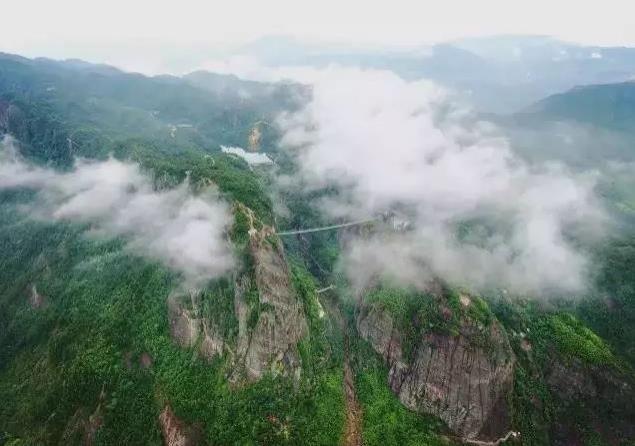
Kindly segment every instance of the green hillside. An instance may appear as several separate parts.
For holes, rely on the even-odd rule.
[[[566,92],[550,96],[524,111],[523,113],[541,115],[549,119],[571,120],[593,125],[631,133],[633,129],[632,123],[635,119],[635,81],[611,84],[580,86]]]
[[[28,185],[0,189],[0,445],[155,445],[162,444],[251,445],[451,445],[479,441],[526,445],[629,445],[634,441],[635,243],[631,226],[600,246],[585,246],[597,268],[588,293],[547,301],[544,296],[512,296],[501,290],[474,291],[436,278],[428,293],[384,279],[356,295],[339,267],[341,250],[351,233],[323,232],[281,239],[274,228],[314,227],[328,223],[312,204],[341,192],[332,188],[308,191],[296,188],[277,191],[273,175],[293,173],[293,162],[280,153],[275,166],[254,167],[239,157],[220,152],[220,145],[248,147],[254,126],[262,125],[257,149],[275,154],[280,134],[273,123],[280,111],[296,109],[311,91],[297,84],[265,84],[201,72],[180,77],[147,77],[78,61],[56,61],[0,55],[0,133],[12,136],[24,162],[51,175],[74,171],[76,159],[104,160],[109,157],[138,165],[156,193],[183,187],[196,198],[211,190],[229,212],[232,222],[223,235],[237,262],[231,273],[209,279],[197,289],[183,289],[184,279],[177,271],[130,248],[125,233],[109,238],[95,232],[92,222],[43,219],[28,213],[48,191]],[[542,102],[539,112],[626,130],[635,114],[635,88],[626,84],[577,90]],[[357,237],[386,229],[381,224],[370,223],[357,229]]]

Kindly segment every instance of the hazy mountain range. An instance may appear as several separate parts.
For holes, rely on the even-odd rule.
[[[147,76],[104,65],[0,54],[0,445],[209,445],[252,444],[377,446],[486,444],[551,445],[630,445],[635,439],[635,87],[635,49],[576,46],[541,36],[470,39],[408,50],[352,48],[340,45],[308,45],[286,38],[268,38],[215,57],[226,59],[222,73],[193,68],[189,74]],[[187,64],[204,66],[206,54]]]
[[[407,79],[428,78],[458,90],[478,108],[484,111],[503,112],[517,111],[549,95],[564,91],[579,85],[622,82],[635,78],[635,49],[629,48],[580,46],[541,36],[500,36],[487,38],[468,39],[408,49],[352,49],[344,45],[317,45],[304,44],[291,38],[279,37],[264,38],[228,54],[252,57],[264,65],[273,67],[290,66],[303,66],[322,67],[332,64],[368,68],[392,70]]]

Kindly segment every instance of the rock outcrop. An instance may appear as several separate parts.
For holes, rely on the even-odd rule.
[[[444,421],[453,432],[464,438],[495,439],[510,431],[510,421],[506,398],[513,385],[514,356],[505,332],[496,320],[492,321],[487,328],[465,317],[461,319],[457,333],[452,334],[423,330],[419,339],[411,339],[408,355],[404,351],[405,335],[396,324],[390,313],[379,305],[367,305],[362,307],[357,318],[357,330],[385,360],[389,368],[389,386],[404,405],[415,411],[436,415]],[[484,338],[487,345],[481,344]]]
[[[202,320],[195,315],[195,310],[187,308],[182,296],[173,294],[168,297],[168,315],[170,323],[170,329],[172,337],[180,346],[188,348],[194,346],[200,334]]]
[[[28,298],[29,305],[34,309],[39,309],[44,306],[46,302],[46,298],[38,292],[35,284],[32,284],[29,289]]]
[[[553,355],[545,372],[545,380],[550,391],[557,400],[556,413],[551,430],[551,438],[554,445],[563,445],[575,444],[574,440],[582,437],[585,433],[580,431],[580,424],[594,432],[607,444],[621,444],[635,439],[635,407],[632,403],[635,399],[635,390],[632,377],[608,365],[600,366],[586,363],[576,358],[565,359],[557,355]],[[571,418],[571,412],[576,413],[577,417]]]
[[[299,300],[293,287],[282,244],[272,227],[258,224],[252,211],[239,204],[237,212],[242,212],[246,218],[248,228],[244,247],[247,260],[245,269],[234,278],[234,315],[226,315],[236,318],[238,324],[237,337],[227,340],[225,334],[214,321],[201,315],[199,298],[194,294],[187,297],[173,295],[168,300],[168,310],[172,337],[181,346],[187,348],[197,348],[200,354],[208,359],[228,353],[231,364],[230,380],[234,382],[259,380],[266,372],[298,377],[301,371],[301,362],[296,346],[308,331],[303,305]]]
[[[259,150],[261,141],[262,133],[260,129],[260,122],[257,122],[252,128],[249,134],[248,141],[248,146],[249,150],[254,152]]]
[[[271,227],[263,226],[260,230],[250,231],[249,251],[253,265],[252,277],[244,276],[236,290],[235,306],[239,324],[238,356],[243,364],[247,379],[256,381],[267,371],[289,375],[298,376],[301,369],[300,359],[297,350],[297,344],[308,331],[303,306],[299,301],[291,283],[290,274],[284,255],[282,244]],[[246,292],[251,287],[255,287],[258,295],[255,307],[249,308],[245,300]],[[258,311],[257,320],[253,327],[249,327],[248,320],[255,320],[254,311]]]
[[[61,437],[59,444],[76,444],[84,446],[92,446],[95,442],[96,437],[99,430],[102,426],[104,422],[104,405],[106,394],[102,388],[97,405],[92,414],[84,407],[80,407],[68,421],[65,429]]]
[[[211,321],[207,320],[199,314],[198,305],[195,298],[190,299],[192,308],[188,308],[188,302],[183,296],[171,295],[168,299],[168,313],[172,338],[182,347],[187,348],[197,347],[202,356],[209,360],[213,359],[215,356],[223,354],[227,346],[224,338],[221,332]]]
[[[176,416],[169,405],[166,405],[159,417],[159,421],[165,446],[195,446],[203,444],[201,430],[196,426],[188,425]]]

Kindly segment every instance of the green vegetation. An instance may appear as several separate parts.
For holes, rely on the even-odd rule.
[[[302,363],[314,367],[318,364],[325,362],[331,367],[341,370],[343,358],[343,341],[341,331],[323,310],[317,296],[314,279],[299,259],[293,259],[291,268],[293,285],[304,307],[310,334],[309,338],[301,344]]]
[[[203,290],[199,298],[199,310],[203,318],[209,321],[220,330],[220,336],[229,342],[233,342],[236,338],[238,334],[238,321],[235,315],[234,306],[234,300],[235,288],[233,283],[228,277],[224,277],[207,286],[207,289]]]
[[[635,83],[630,82],[599,85],[592,85],[575,88],[567,92],[550,96],[544,100],[539,102],[530,109],[529,113],[541,112],[551,118],[566,119],[592,124],[598,126],[633,132],[632,124],[635,119]]]
[[[249,235],[248,232],[250,228],[250,223],[248,215],[241,209],[237,209],[234,213],[234,223],[230,234],[233,242],[237,244],[246,244],[249,239]]]
[[[170,156],[158,154],[150,147],[140,144],[135,144],[128,149],[128,153],[122,150],[120,155],[138,162],[153,173],[158,187],[166,187],[179,184],[188,178],[193,187],[200,188],[215,184],[228,201],[239,201],[254,211],[257,217],[265,223],[269,223],[273,220],[271,200],[265,190],[261,179],[250,172],[248,165],[244,161],[228,155],[220,154],[213,155],[193,154],[186,153]]]
[[[414,348],[426,332],[439,333],[457,337],[462,323],[468,323],[477,327],[483,336],[471,336],[471,340],[486,348],[488,337],[486,330],[493,320],[493,316],[486,302],[478,296],[471,295],[454,289],[444,288],[442,297],[396,286],[386,283],[366,294],[365,300],[368,304],[377,305],[387,310],[395,322],[399,332],[403,334],[402,339],[402,347],[407,359],[412,356]],[[466,300],[466,304],[461,303],[461,295]]]
[[[442,429],[441,423],[432,417],[428,418],[408,411],[395,396],[387,386],[387,370],[380,368],[363,371],[357,377],[358,381],[357,388],[363,409],[363,436],[365,445],[392,446],[408,445],[417,446],[421,445],[432,446],[450,444],[435,433]]]
[[[552,308],[545,308],[539,303],[527,301],[498,301],[494,307],[496,315],[508,331],[517,362],[515,372],[514,391],[510,398],[514,426],[521,432],[523,444],[532,445],[550,444],[559,430],[584,438],[584,444],[609,444],[591,442],[605,441],[606,431],[600,435],[596,426],[610,426],[629,415],[631,401],[621,401],[614,395],[597,395],[588,389],[590,376],[604,376],[608,374],[622,378],[631,373],[621,359],[615,356],[610,347],[596,334],[572,314]],[[565,386],[566,390],[554,388],[554,385]],[[572,392],[573,398],[566,394]]]
[[[576,359],[591,365],[601,365],[605,367],[622,367],[622,362],[617,359],[609,345],[581,321],[572,314],[559,310],[552,309],[548,311],[538,304],[527,301],[521,301],[516,303],[501,301],[495,305],[496,316],[510,332],[516,343],[524,339],[531,345],[531,356],[540,366],[546,365],[554,354],[563,359]]]
[[[352,359],[356,373],[356,385],[357,395],[363,410],[363,441],[366,446],[385,446],[416,445],[433,446],[450,444],[450,441],[438,434],[447,430],[442,422],[433,417],[423,416],[410,411],[403,406],[387,385],[387,370],[383,362],[366,342],[358,338],[351,338],[350,346]]]
[[[610,365],[615,363],[615,359],[612,353],[606,344],[594,333],[573,316],[569,314],[558,314],[551,316],[544,320],[538,325],[539,329],[546,329],[551,336],[549,336],[560,351],[564,355],[581,359],[591,364],[600,364],[605,366]]]
[[[366,298],[367,303],[378,305],[387,310],[392,317],[402,336],[402,348],[406,358],[411,358],[414,353],[414,349],[426,331],[430,330],[434,331],[447,328],[451,330],[456,328],[452,326],[446,326],[444,317],[435,298],[429,295],[424,295],[413,290],[393,287],[381,287],[370,292]]]
[[[179,277],[157,265],[123,251],[124,242],[84,238],[82,227],[28,220],[16,208],[33,197],[31,192],[23,190],[0,193],[0,249],[8,255],[0,256],[0,400],[0,432],[5,432],[0,443],[29,444],[73,443],[81,439],[81,426],[99,407],[104,420],[95,440],[95,444],[161,444],[158,415],[168,402],[178,417],[201,426],[205,439],[212,444],[300,444],[328,445],[338,443],[344,422],[340,341],[330,341],[334,331],[317,315],[315,288],[308,273],[294,268],[294,282],[306,307],[311,332],[301,346],[305,367],[300,382],[268,376],[257,383],[232,389],[227,378],[227,357],[208,362],[192,351],[178,348],[169,336],[166,299],[179,283]],[[273,222],[272,206],[262,180],[242,159],[218,153],[218,144],[243,145],[254,122],[276,112],[281,103],[279,90],[273,107],[272,98],[263,92],[256,103],[229,103],[223,94],[207,93],[185,82],[129,75],[99,67],[81,69],[58,63],[0,59],[0,108],[10,116],[1,131],[9,131],[20,140],[22,153],[31,160],[68,169],[75,155],[101,159],[111,154],[120,159],[136,161],[153,175],[156,189],[173,187],[187,180],[195,191],[214,185],[229,203],[241,202],[255,212],[257,224]],[[213,322],[229,342],[237,336],[237,322],[233,307],[234,283],[227,278],[213,281],[198,295],[200,315]],[[231,235],[239,252],[245,251],[247,222],[239,211]],[[246,300],[259,302],[257,289],[248,291]],[[173,138],[171,125],[191,123],[192,127],[179,127]],[[29,300],[36,291],[42,302],[34,306]],[[262,144],[269,144],[273,135],[267,130]],[[260,305],[253,314],[268,310]]]
[[[161,445],[158,415],[168,403],[186,423],[198,426],[208,444],[337,444],[341,439],[346,414],[342,367],[347,356],[354,371],[357,396],[363,410],[362,424],[364,445],[448,445],[443,422],[407,410],[389,388],[384,362],[354,330],[354,304],[319,298],[315,287],[337,283],[336,292],[345,297],[348,288],[338,269],[339,241],[336,232],[312,234],[284,240],[294,289],[303,305],[309,333],[298,345],[303,367],[300,380],[268,375],[255,384],[230,385],[232,352],[208,362],[194,349],[181,349],[171,340],[166,300],[181,282],[179,276],[126,250],[124,241],[85,237],[85,227],[63,223],[51,224],[27,218],[19,207],[33,198],[31,190],[0,191],[0,445],[75,444],[81,441],[81,427],[94,413],[104,418],[94,444]],[[261,125],[263,150],[275,151],[276,129],[264,123],[281,110],[294,107],[297,86],[273,86],[198,73],[183,79],[125,74],[111,68],[71,62],[33,61],[0,55],[0,130],[19,138],[21,151],[32,162],[68,169],[77,155],[100,160],[110,156],[139,163],[152,176],[156,190],[174,187],[185,182],[197,193],[219,194],[233,209],[234,222],[229,234],[244,273],[252,273],[253,263],[247,248],[252,209],[256,230],[264,224],[287,228],[313,227],[326,223],[311,202],[339,193],[333,189],[279,192],[290,212],[285,217],[274,215],[270,179],[238,158],[220,153],[219,145],[245,145],[253,125]],[[632,376],[635,359],[635,237],[618,238],[595,252],[598,269],[593,292],[573,302],[557,302],[549,308],[537,303],[485,299],[446,284],[437,296],[385,282],[364,296],[366,303],[386,309],[398,326],[406,359],[427,332],[455,336],[469,325],[473,347],[487,348],[492,325],[497,318],[507,331],[517,359],[513,392],[509,401],[514,427],[522,432],[522,445],[552,444],[556,426],[571,425],[585,444],[601,444],[603,438],[594,426],[625,414],[614,407],[589,410],[590,400],[571,402],[557,396],[546,374],[554,364]],[[197,315],[212,323],[230,344],[239,336],[234,304],[235,284],[231,276],[208,283],[197,296]],[[271,306],[262,303],[254,280],[244,294],[249,310],[247,325],[251,329]],[[460,240],[472,242],[493,229],[472,220],[456,227]],[[620,186],[606,190],[629,209],[630,189]],[[620,108],[611,125],[623,126],[631,111]],[[293,172],[291,160],[281,154],[277,161],[282,172]],[[239,86],[250,92],[250,99],[237,101],[234,93]],[[277,249],[281,240],[272,234],[264,242]],[[342,307],[348,316],[337,319]]]
[[[549,428],[553,420],[553,403],[546,384],[529,361],[521,357],[520,364],[515,368],[514,383],[514,391],[510,398],[510,405],[512,412],[512,422],[516,429],[521,432],[523,445],[532,446],[546,445],[550,443]]]
[[[80,407],[92,413],[102,388],[109,395],[109,404],[117,405],[111,412],[127,422],[117,426],[113,424],[100,435],[113,436],[122,444],[151,444],[158,440],[153,392],[139,395],[153,378],[135,366],[128,371],[123,356],[129,351],[134,357],[147,350],[153,358],[175,353],[167,335],[165,312],[165,300],[172,282],[171,275],[157,267],[124,254],[116,242],[101,243],[84,240],[76,229],[60,225],[53,226],[21,221],[18,226],[3,224],[0,236],[1,247],[21,255],[2,258],[2,283],[14,283],[13,287],[2,294],[2,363],[0,393],[5,403],[0,411],[0,424],[15,435],[41,443],[55,443],[65,431],[67,422]],[[29,305],[28,294],[33,284],[44,297],[43,307],[33,308]],[[3,217],[8,211],[6,204],[3,208]]]
[[[77,228],[23,221],[7,202],[3,207],[0,243],[3,251],[16,254],[1,258],[0,281],[13,286],[2,294],[1,309],[2,368],[0,372],[0,427],[16,436],[45,444],[57,443],[68,428],[67,423],[80,407],[89,415],[95,410],[102,388],[106,395],[104,426],[98,431],[97,444],[160,444],[157,415],[168,400],[179,417],[204,425],[206,438],[213,443],[335,444],[340,435],[343,417],[343,398],[341,388],[341,361],[324,361],[329,344],[315,308],[315,290],[307,273],[296,272],[293,279],[304,301],[313,302],[308,311],[311,326],[306,373],[298,389],[288,380],[268,378],[242,389],[229,389],[222,361],[211,365],[186,350],[179,349],[170,339],[166,314],[166,299],[175,283],[171,274],[157,266],[122,252],[119,242],[102,242],[84,239]],[[217,321],[230,334],[236,329],[233,313],[233,286],[226,280],[219,280],[201,294],[202,312]],[[38,309],[30,307],[28,297],[32,283],[44,298],[44,305]],[[141,353],[149,353],[154,364],[145,369],[139,362]]]
[[[576,308],[571,309],[600,336],[608,342],[615,351],[629,363],[631,367],[635,367],[635,237],[631,234],[609,242],[597,252],[595,262],[600,266],[596,281],[596,291],[590,296],[582,300]]]
[[[0,54],[0,103],[11,104],[7,130],[32,147],[34,153],[46,154],[60,165],[68,164],[74,155],[91,156],[97,151],[106,155],[113,147],[111,142],[128,138],[143,138],[176,149],[193,148],[206,151],[218,151],[218,144],[246,146],[249,134],[256,121],[270,121],[282,110],[292,108],[297,97],[297,87],[289,85],[274,86],[260,83],[239,81],[229,76],[217,76],[203,85],[191,78],[183,79],[167,76],[147,77],[137,74],[125,73],[111,67],[92,65],[84,63],[32,60]],[[269,127],[263,135],[261,146],[268,150],[277,136]],[[249,99],[238,98],[237,91],[241,87],[253,92]],[[222,86],[229,80],[233,82],[235,88],[210,88],[212,83]]]

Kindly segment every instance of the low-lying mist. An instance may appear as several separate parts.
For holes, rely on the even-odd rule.
[[[67,172],[60,172],[28,163],[18,153],[15,142],[8,136],[0,143],[0,190],[14,188],[28,188],[37,191],[37,198],[23,209],[32,217],[51,221],[62,220],[88,224],[92,234],[108,237],[125,237],[127,249],[132,253],[156,260],[183,275],[185,287],[192,288],[203,286],[207,280],[226,274],[235,264],[230,245],[225,233],[232,220],[228,206],[220,200],[214,190],[208,190],[194,195],[186,182],[173,189],[158,191],[154,189],[151,178],[142,172],[138,165],[113,159],[102,161],[77,160],[73,169]]]
[[[559,163],[528,164],[519,157],[494,125],[474,119],[470,111],[457,106],[449,92],[428,81],[408,82],[389,72],[331,68],[321,72],[314,82],[312,99],[301,111],[280,116],[279,123],[284,133],[282,144],[296,159],[299,174],[280,180],[282,185],[316,190],[335,185],[340,192],[319,203],[322,212],[334,218],[357,219],[396,209],[405,209],[412,229],[357,238],[345,246],[342,265],[355,287],[363,287],[376,278],[388,276],[406,285],[423,286],[430,278],[437,277],[472,288],[497,287],[524,294],[581,292],[586,287],[590,265],[579,239],[573,240],[569,235],[574,232],[592,238],[602,236],[606,221],[605,215],[594,194],[597,173],[576,173]]]

